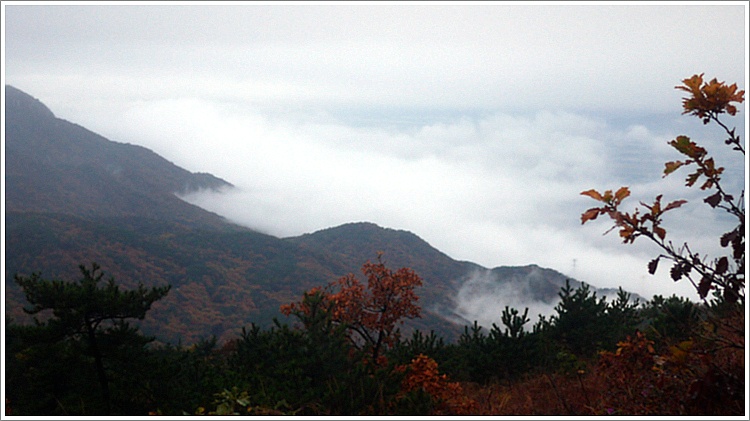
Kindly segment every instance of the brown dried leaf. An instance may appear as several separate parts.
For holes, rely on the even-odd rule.
[[[588,196],[598,201],[603,201],[603,198],[601,194],[595,190],[591,189],[580,193],[582,195]]]

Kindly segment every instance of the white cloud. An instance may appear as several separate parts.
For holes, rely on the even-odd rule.
[[[649,298],[654,294],[694,295],[689,283],[673,284],[664,265],[656,276],[647,275],[645,264],[660,252],[643,239],[635,245],[622,245],[616,231],[607,236],[600,236],[612,225],[604,218],[581,227],[579,214],[596,203],[578,193],[589,188],[616,188],[620,185],[609,180],[622,175],[612,171],[619,159],[605,143],[614,138],[632,148],[636,156],[652,154],[663,137],[640,125],[619,130],[599,120],[574,115],[542,112],[530,118],[497,114],[477,121],[466,118],[399,132],[334,125],[272,125],[260,118],[249,118],[255,138],[239,147],[222,147],[215,143],[210,149],[231,150],[216,159],[213,172],[232,167],[232,181],[239,185],[240,191],[219,196],[212,194],[192,195],[188,200],[250,226],[280,236],[298,235],[346,222],[366,220],[390,227],[411,230],[455,259],[474,261],[488,267],[534,263],[555,269],[596,286],[615,287],[622,285]],[[692,203],[673,212],[675,220],[666,219],[665,225],[676,238],[699,244],[716,241],[720,222],[706,223],[716,217],[701,201],[701,193],[683,188],[681,179],[659,179],[661,167],[655,167],[656,178],[629,184],[633,192],[632,207],[666,191],[665,201],[688,197]],[[597,134],[606,133],[602,141]]]
[[[678,222],[668,222],[676,237],[709,246],[723,226],[700,202],[700,193],[685,190],[679,174],[660,179],[664,160],[678,159],[666,143],[677,134],[698,133],[713,138],[722,135],[680,117],[679,81],[697,72],[742,84],[745,74],[745,6],[557,6],[377,6],[127,7],[6,7],[4,80],[43,101],[58,115],[114,140],[144,145],[186,169],[213,173],[238,186],[233,192],[189,196],[190,201],[278,237],[296,235],[348,222],[366,220],[385,226],[413,231],[449,256],[487,266],[536,264],[561,271],[596,286],[624,286],[644,295],[693,291],[672,283],[665,268],[651,278],[645,265],[658,251],[646,244],[621,245],[616,232],[604,237],[608,220],[580,226],[580,212],[595,204],[578,193],[591,188],[602,190],[631,185],[633,205],[665,192],[665,201],[685,197],[698,206],[678,210]],[[735,171],[733,187],[741,188],[744,171]]]
[[[502,311],[506,306],[518,310],[522,316],[527,307],[529,323],[524,326],[525,331],[531,331],[534,325],[538,320],[540,315],[548,318],[555,313],[554,308],[556,304],[530,299],[528,291],[524,291],[511,283],[498,282],[497,276],[487,271],[475,271],[462,285],[455,297],[456,305],[454,312],[458,322],[464,324],[472,324],[475,320],[479,326],[488,329],[492,328],[493,323],[504,329],[501,320]],[[534,275],[530,273],[529,278]]]

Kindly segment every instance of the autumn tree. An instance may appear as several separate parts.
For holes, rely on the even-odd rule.
[[[153,303],[167,295],[170,286],[149,288],[140,283],[136,289],[122,290],[112,277],[101,285],[104,274],[95,262],[90,269],[81,264],[82,278],[76,282],[43,279],[36,273],[28,277],[16,275],[14,280],[22,287],[30,307],[24,307],[28,314],[50,316],[43,321],[35,316],[35,326],[15,329],[27,346],[17,356],[23,360],[28,360],[35,355],[44,357],[50,349],[73,350],[70,357],[71,364],[78,360],[75,350],[80,350],[81,354],[92,360],[93,369],[101,396],[101,403],[95,411],[100,415],[110,415],[112,411],[111,372],[117,365],[125,366],[136,357],[137,352],[153,339],[138,334],[138,328],[130,325],[128,319],[143,319]],[[28,369],[38,374],[38,367]],[[47,376],[55,376],[49,371]],[[48,362],[36,360],[42,364]],[[62,362],[63,355],[58,355]]]
[[[416,399],[407,395],[421,392],[429,396],[429,414],[434,415],[476,415],[477,406],[475,401],[466,396],[459,382],[452,382],[446,374],[440,374],[438,370],[438,364],[431,358],[421,353],[413,358],[409,366],[399,366],[398,371],[405,371],[406,375],[402,383],[400,392],[397,398],[398,400],[407,401],[411,400],[411,405]]]
[[[301,300],[281,307],[281,312],[288,316],[295,316],[302,324],[301,334],[309,341],[310,349],[329,349],[332,355],[341,359],[336,363],[316,362],[317,369],[326,367],[320,377],[324,378],[318,390],[319,402],[324,403],[330,414],[386,414],[397,410],[393,405],[401,386],[404,371],[397,371],[393,359],[384,357],[399,341],[399,327],[405,320],[421,316],[415,289],[421,285],[422,279],[411,269],[404,268],[394,271],[385,266],[380,252],[376,263],[368,261],[361,268],[367,279],[366,285],[351,273],[321,288],[317,287],[305,292]]]
[[[302,301],[283,306],[281,310],[285,315],[296,314],[304,321],[323,309],[330,314],[331,320],[337,325],[343,325],[348,330],[350,342],[358,349],[364,351],[373,363],[382,363],[383,351],[398,343],[400,336],[399,326],[406,320],[420,317],[421,309],[417,303],[419,299],[414,290],[422,284],[422,279],[410,268],[401,268],[394,272],[385,266],[380,252],[376,264],[368,261],[362,266],[362,272],[367,278],[367,285],[359,281],[353,273],[340,278],[323,289],[317,288],[306,294]]]
[[[662,204],[663,195],[657,195],[652,204],[641,203],[642,207],[631,212],[621,211],[622,202],[631,195],[628,187],[621,187],[616,191],[608,190],[602,193],[592,189],[580,193],[604,204],[585,211],[580,218],[583,224],[605,214],[614,221],[613,229],[619,228],[619,234],[624,243],[632,243],[639,237],[647,238],[660,247],[663,252],[648,264],[648,272],[654,274],[661,259],[673,261],[670,276],[676,281],[687,279],[694,286],[701,299],[705,299],[713,289],[727,303],[744,304],[745,290],[745,219],[744,190],[736,195],[730,194],[722,183],[723,167],[719,166],[704,147],[698,145],[687,136],[680,135],[668,143],[672,148],[688,159],[666,162],[662,176],[667,177],[682,167],[689,167],[694,170],[684,179],[687,187],[697,187],[710,193],[703,201],[712,208],[723,211],[738,223],[735,228],[719,237],[720,246],[727,249],[727,254],[711,260],[692,249],[686,242],[678,246],[667,238],[667,231],[662,225],[664,214],[685,204],[687,200],[676,200]],[[728,136],[724,143],[744,156],[745,152],[740,137],[720,120],[720,116],[725,113],[733,116],[738,112],[734,103],[744,102],[744,91],[738,89],[736,84],[728,85],[715,79],[705,83],[702,74],[682,80],[683,84],[675,88],[689,93],[683,100],[683,114],[695,115],[705,124],[713,122],[720,126]]]
[[[736,222],[734,228],[718,236],[718,243],[725,251],[723,256],[712,258],[702,254],[686,243],[678,246],[667,235],[667,231],[662,225],[664,214],[683,206],[687,200],[663,201],[660,193],[651,204],[641,202],[641,208],[629,212],[621,211],[622,204],[631,194],[627,186],[601,193],[593,189],[580,193],[603,204],[583,212],[581,219],[582,225],[604,214],[612,220],[624,243],[632,243],[638,238],[647,238],[661,249],[661,253],[647,264],[649,273],[654,274],[661,260],[671,261],[670,275],[675,282],[685,278],[693,285],[703,303],[700,323],[692,323],[696,316],[695,307],[686,301],[655,298],[653,310],[670,309],[670,317],[652,317],[650,333],[666,333],[686,339],[676,344],[656,344],[640,333],[619,343],[616,353],[602,353],[600,373],[606,378],[616,405],[617,412],[631,414],[729,414],[742,413],[745,400],[744,368],[745,334],[745,218],[744,189],[738,194],[729,194],[723,179],[725,168],[719,165],[706,149],[682,134],[668,143],[683,156],[682,160],[666,162],[662,177],[667,177],[683,167],[692,169],[685,179],[686,187],[698,187],[708,194],[702,202]],[[682,102],[683,113],[699,117],[704,124],[715,122],[726,134],[725,144],[744,157],[745,151],[739,136],[721,120],[723,114],[735,115],[738,109],[734,104],[744,102],[744,91],[715,79],[705,82],[702,73],[683,80],[676,88],[687,93]],[[685,328],[689,328],[688,332],[673,332]]]

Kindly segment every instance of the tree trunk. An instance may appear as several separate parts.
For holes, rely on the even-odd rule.
[[[108,381],[104,367],[101,352],[100,352],[96,338],[95,329],[89,324],[87,324],[87,328],[89,347],[94,357],[97,375],[101,388],[105,411],[105,415],[111,415],[110,398],[110,394],[108,385]]]

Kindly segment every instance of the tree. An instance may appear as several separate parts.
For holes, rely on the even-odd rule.
[[[101,390],[102,415],[109,415],[111,411],[110,379],[105,361],[109,362],[110,367],[134,357],[133,350],[141,349],[153,339],[141,336],[135,327],[129,326],[128,319],[143,319],[153,303],[168,294],[171,286],[148,288],[141,284],[134,290],[122,290],[111,277],[103,287],[99,287],[104,275],[97,264],[93,263],[91,269],[79,265],[83,277],[77,283],[58,280],[43,280],[38,272],[27,277],[17,275],[13,278],[22,288],[31,307],[23,308],[26,313],[35,315],[51,312],[51,316],[44,322],[35,317],[35,328],[25,330],[28,344],[44,346],[53,343],[69,342],[81,346],[82,351],[93,360],[96,377]]]
[[[415,392],[421,392],[427,394],[430,398],[432,408],[427,411],[430,415],[474,415],[477,410],[476,402],[466,396],[459,382],[451,382],[446,374],[439,374],[438,365],[435,360],[423,354],[418,354],[411,362],[409,366],[402,366],[398,369],[408,372],[402,383],[399,399],[413,404],[416,399],[403,399]]]
[[[648,323],[646,333],[649,338],[657,338],[666,343],[679,342],[689,339],[694,328],[698,326],[700,321],[699,309],[698,305],[686,298],[673,295],[667,299],[660,295],[656,295],[647,303],[642,312],[643,316]]]
[[[605,336],[607,343],[613,344],[632,334],[643,320],[639,310],[640,304],[638,299],[631,300],[631,294],[626,292],[620,287],[618,290],[616,299],[610,302],[607,311],[607,322],[609,327]]]
[[[607,332],[610,327],[607,322],[606,315],[608,307],[605,297],[597,298],[596,292],[591,292],[587,283],[574,290],[570,285],[570,281],[566,279],[566,283],[559,293],[560,301],[555,308],[556,314],[551,317],[551,329],[548,333],[565,347],[569,352],[578,357],[590,357],[604,345],[604,339]]]
[[[662,220],[665,213],[681,207],[688,201],[676,200],[662,205],[662,195],[657,195],[652,205],[641,202],[641,208],[630,212],[620,211],[621,204],[631,194],[627,186],[601,193],[592,189],[580,193],[604,204],[585,211],[581,216],[582,225],[602,215],[610,216],[624,243],[632,243],[639,237],[649,238],[663,252],[647,264],[649,273],[654,274],[661,259],[672,261],[670,275],[675,282],[685,278],[693,285],[704,305],[697,308],[706,310],[696,314],[696,306],[686,300],[656,298],[643,312],[650,324],[648,332],[667,343],[655,348],[653,342],[642,334],[619,343],[617,353],[602,353],[603,372],[615,381],[609,385],[616,394],[640,389],[641,393],[629,394],[628,412],[637,413],[686,412],[694,414],[711,414],[742,413],[745,397],[745,384],[739,373],[744,372],[745,330],[745,218],[744,189],[736,196],[729,193],[722,181],[724,170],[704,148],[686,136],[680,135],[668,144],[687,159],[664,163],[663,178],[683,167],[689,167],[694,170],[684,178],[686,187],[698,186],[711,193],[702,200],[713,209],[723,212],[737,224],[733,229],[718,236],[718,243],[724,250],[723,255],[712,259],[694,250],[686,243],[678,247],[667,236]],[[676,88],[689,94],[682,99],[683,113],[699,117],[704,124],[715,123],[729,136],[723,142],[744,157],[745,151],[739,136],[719,119],[722,114],[736,115],[737,111],[735,104],[744,102],[744,91],[715,79],[705,83],[702,73],[683,80]],[[687,339],[669,347],[671,341]],[[651,390],[659,390],[659,395],[651,395]],[[657,355],[657,348],[664,351],[662,355]],[[698,316],[701,322],[695,323]]]
[[[399,326],[404,320],[420,317],[421,308],[416,304],[419,298],[414,290],[422,284],[421,278],[410,268],[402,268],[394,272],[387,268],[382,260],[382,253],[378,253],[378,263],[365,262],[361,270],[368,280],[366,287],[353,274],[349,274],[331,283],[324,289],[317,288],[307,293],[306,297],[319,296],[322,302],[315,304],[327,308],[334,323],[345,326],[349,333],[348,337],[355,347],[366,352],[373,363],[379,363],[384,351],[397,343],[400,336]],[[309,316],[314,311],[309,299],[283,306],[280,310],[285,314],[305,314]]]
[[[670,273],[675,282],[685,277],[693,284],[701,299],[705,299],[711,290],[719,291],[722,299],[730,303],[744,304],[745,288],[745,220],[744,189],[736,198],[723,187],[721,178],[724,168],[717,165],[706,149],[698,145],[683,134],[668,143],[688,160],[666,162],[662,176],[667,176],[684,166],[694,166],[696,170],[685,178],[686,187],[692,187],[703,177],[700,189],[713,192],[703,200],[712,208],[722,210],[737,220],[737,227],[719,237],[719,244],[728,250],[727,255],[710,260],[695,251],[686,243],[678,247],[668,240],[666,230],[661,226],[664,213],[682,206],[686,200],[675,200],[665,205],[661,203],[663,195],[658,195],[650,206],[642,202],[643,215],[638,208],[631,213],[620,211],[620,205],[630,194],[628,187],[622,187],[614,193],[609,189],[602,194],[592,189],[580,193],[605,204],[588,210],[581,215],[582,224],[607,214],[614,222],[613,229],[618,228],[624,243],[633,243],[637,237],[646,237],[659,246],[664,251],[647,265],[651,274],[655,274],[660,259],[672,260],[673,264]],[[725,113],[734,116],[737,110],[732,102],[743,103],[744,91],[737,91],[737,84],[727,85],[714,79],[705,83],[702,74],[683,80],[683,84],[675,88],[689,93],[688,97],[683,98],[683,113],[697,116],[706,124],[713,121],[723,129],[728,136],[724,143],[744,156],[745,152],[739,137],[734,129],[730,129],[718,118]]]

